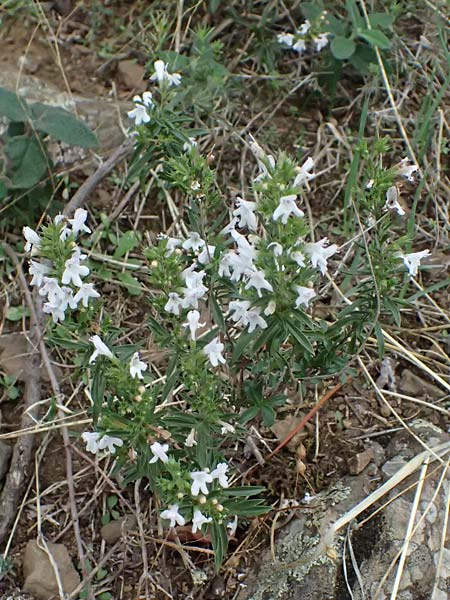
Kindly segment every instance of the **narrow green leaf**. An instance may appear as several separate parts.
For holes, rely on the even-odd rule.
[[[210,531],[211,531],[211,536],[212,544],[215,555],[215,565],[217,570],[219,570],[227,551],[228,545],[228,538],[226,528],[226,526],[222,524],[212,523]]]
[[[372,29],[376,29],[379,27],[386,29],[391,29],[394,21],[394,17],[387,13],[383,12],[377,12],[369,15],[369,21]]]

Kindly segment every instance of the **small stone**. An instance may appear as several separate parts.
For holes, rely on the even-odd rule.
[[[399,387],[402,393],[415,397],[423,398],[438,399],[442,398],[445,394],[441,389],[425,380],[424,378],[417,375],[408,369],[404,369],[402,373]]]
[[[50,600],[48,598],[59,597],[58,586],[53,567],[46,552],[39,547],[36,540],[30,540],[26,546],[23,559],[23,570],[25,581],[23,589],[26,592],[32,594],[39,600]],[[70,594],[77,588],[80,583],[80,577],[73,565],[66,547],[62,544],[46,543],[49,551],[57,568],[62,587],[65,594]]]
[[[363,471],[367,466],[375,457],[374,452],[372,448],[368,448],[362,452],[358,453],[352,457],[348,458],[348,468],[351,475],[357,475]]]
[[[10,446],[4,442],[0,440],[0,481],[2,481],[8,472],[10,459],[11,458],[12,450]]]
[[[123,60],[118,63],[118,76],[121,82],[127,89],[134,90],[138,92],[142,92],[146,90],[146,84],[143,80],[145,73],[145,68],[132,60]]]
[[[105,525],[101,529],[101,536],[108,544],[113,544],[117,541],[126,533],[131,530],[135,529],[137,525],[137,518],[133,515],[127,515],[117,520],[111,521]]]

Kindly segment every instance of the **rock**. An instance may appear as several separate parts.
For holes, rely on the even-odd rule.
[[[23,572],[25,580],[23,588],[24,591],[34,595],[38,600],[49,600],[54,597],[59,597],[58,586],[53,568],[47,553],[39,547],[36,540],[30,540],[26,546],[23,559]],[[77,588],[80,583],[80,577],[73,565],[70,557],[66,548],[63,544],[55,544],[47,542],[48,551],[50,552],[57,567],[63,591],[67,594],[71,593]]]
[[[362,526],[352,528],[342,527],[333,535],[333,524],[367,497],[374,488],[368,468],[356,476],[346,478],[328,490],[314,496],[314,506],[310,505],[308,511],[297,510],[297,519],[291,521],[284,531],[280,531],[275,546],[276,560],[274,564],[270,553],[258,560],[255,569],[244,582],[247,587],[238,595],[238,600],[340,600],[351,597],[355,600],[374,598],[385,600],[391,597],[397,570],[397,561],[405,542],[405,535],[414,509],[417,483],[421,469],[420,465],[412,474],[402,480],[364,513],[366,520]],[[433,586],[438,581],[432,599],[448,598],[450,586],[450,552],[447,539],[442,550],[442,533],[445,529],[447,495],[450,487],[450,474],[446,469],[447,455],[443,455],[444,465],[432,460],[428,466],[415,516],[413,534],[410,538],[403,570],[396,598],[400,600],[415,600],[419,598],[431,598]],[[375,478],[377,488],[423,451],[423,446],[405,430],[393,436],[386,450],[387,459]],[[445,443],[450,450],[450,436],[435,426],[422,420],[415,420],[408,425],[431,449]],[[353,558],[346,563],[347,580],[344,579],[342,566],[343,542],[345,533],[351,536]],[[353,570],[352,561],[357,564],[363,592]],[[375,460],[382,454],[371,447]],[[384,508],[377,512],[382,503]],[[366,519],[371,512],[372,518]]]
[[[29,356],[29,349],[26,337],[23,333],[15,332],[14,333],[6,334],[0,336],[0,364],[3,371],[9,376],[15,377],[20,381],[26,381],[29,370],[30,363]],[[53,365],[54,374],[58,380],[62,380],[62,371],[57,365]],[[49,379],[47,368],[41,367],[41,378],[48,383]]]
[[[135,529],[137,525],[137,521],[135,515],[127,515],[117,520],[111,521],[105,525],[101,529],[101,536],[108,544],[113,544],[117,541],[126,533],[131,530]]]
[[[445,393],[438,387],[412,372],[408,369],[404,369],[402,373],[399,386],[402,393],[412,396],[422,398],[439,399],[445,396]]]
[[[297,416],[290,414],[285,418],[274,423],[270,428],[272,432],[278,440],[281,443],[298,424],[304,417],[304,413]],[[304,439],[308,437],[308,427],[306,427],[299,432],[290,440],[286,446],[286,448],[292,452],[296,452],[298,447]]]
[[[348,459],[348,466],[349,472],[353,475],[357,475],[363,471],[366,467],[375,457],[374,452],[372,448],[368,448],[362,452],[356,454]]]
[[[9,464],[12,452],[12,450],[10,446],[4,442],[0,440],[0,482],[3,480],[7,473],[9,468]]]
[[[146,90],[147,86],[143,79],[146,72],[144,67],[131,60],[123,60],[118,63],[118,76],[122,84],[127,88],[131,90],[135,90],[138,92],[142,92]]]

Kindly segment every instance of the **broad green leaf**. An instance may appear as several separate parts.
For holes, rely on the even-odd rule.
[[[367,29],[360,31],[358,35],[364,39],[370,44],[381,49],[388,49],[391,47],[391,43],[384,33],[376,29]]]
[[[306,20],[313,21],[319,18],[323,11],[323,7],[319,3],[315,2],[303,2],[301,5],[301,10]]]
[[[26,101],[15,93],[0,86],[0,117],[5,117],[11,121],[22,122],[28,121],[29,117],[29,108]]]
[[[10,180],[9,189],[27,189],[32,187],[39,183],[46,173],[48,164],[46,156],[43,149],[37,139],[23,135],[14,137],[8,140],[4,149],[5,154],[10,162],[8,173]]]
[[[79,146],[85,148],[95,148],[98,144],[97,139],[95,135],[87,125],[77,118],[71,113],[64,109],[39,103],[31,104],[31,113],[34,127],[38,130],[46,133],[56,139],[72,146]]]
[[[142,288],[141,284],[138,279],[132,276],[129,272],[126,271],[118,274],[118,280],[126,289],[131,296],[139,296],[142,292]]]
[[[372,29],[376,29],[379,27],[386,29],[391,29],[394,21],[394,17],[387,13],[383,12],[376,12],[378,13],[373,13],[369,15],[369,21]]]
[[[14,307],[10,307],[6,310],[6,314],[5,315],[7,320],[12,321],[17,321],[21,320],[24,316],[29,316],[29,310],[26,308],[22,306],[18,306]]]
[[[346,38],[342,36],[337,36],[332,39],[330,46],[330,49],[334,57],[339,60],[344,60],[350,58],[354,53],[356,49],[356,44],[352,39]]]
[[[140,241],[138,234],[134,231],[131,230],[126,232],[121,236],[118,244],[113,256],[115,259],[119,259],[123,257],[126,253],[131,251],[139,245]]]

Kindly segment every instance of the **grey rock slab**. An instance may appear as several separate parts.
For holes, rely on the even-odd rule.
[[[397,595],[397,600],[414,600],[418,598],[430,598],[436,581],[438,589],[433,598],[450,598],[450,534],[445,541],[439,573],[437,569],[445,524],[447,495],[450,484],[450,474],[445,468],[446,454],[443,466],[434,460],[428,465],[419,500],[415,504],[420,468],[388,492],[376,505],[369,507],[363,515],[364,522],[361,527],[342,528],[332,541],[325,535],[336,521],[398,471],[411,459],[423,452],[424,447],[408,431],[401,431],[393,437],[386,450],[386,459],[373,482],[368,475],[368,469],[355,476],[345,478],[330,490],[316,495],[307,510],[297,509],[296,516],[284,530],[278,532],[275,542],[275,562],[269,552],[262,558],[242,583],[247,587],[238,595],[238,600],[340,600],[350,597],[354,600],[391,598],[397,573],[398,559],[404,547],[408,528],[413,522],[413,533],[408,540]],[[433,447],[443,443],[450,444],[450,436],[435,426],[421,419],[408,424],[423,443]],[[349,537],[360,576],[359,583],[350,560],[346,561],[347,581],[343,574],[342,555],[349,557],[349,545],[344,539],[346,532]]]
[[[30,540],[26,546],[23,559],[23,571],[25,582],[22,591],[32,594],[39,600],[48,600],[54,597],[59,597],[58,585],[54,569],[47,553],[39,547],[36,540]],[[56,544],[47,542],[48,551],[52,555],[53,561],[57,569],[64,593],[68,594],[74,591],[80,583],[80,577],[73,565],[72,561],[66,548],[63,544]]]

